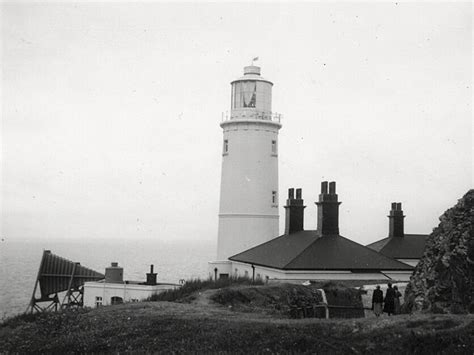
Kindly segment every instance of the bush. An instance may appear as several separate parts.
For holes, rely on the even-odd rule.
[[[227,278],[221,278],[217,280],[213,280],[210,278],[206,280],[196,279],[187,280],[180,288],[178,288],[153,295],[146,300],[151,301],[166,301],[171,302],[178,301],[182,301],[186,302],[191,300],[195,292],[211,289],[217,289],[235,285],[263,285],[263,281],[260,279],[253,281],[245,277],[231,277]]]
[[[217,303],[228,307],[233,310],[245,312],[259,312],[286,317],[287,316],[293,317],[291,310],[296,309],[300,310],[308,317],[322,317],[319,313],[324,313],[324,309],[313,308],[322,302],[322,296],[320,291],[315,288],[296,284],[280,284],[271,286],[255,287],[222,288],[209,298]],[[305,313],[307,309],[311,309],[311,315]]]

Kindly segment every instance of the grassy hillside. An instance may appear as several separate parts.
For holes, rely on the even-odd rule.
[[[70,312],[42,314],[34,317],[19,317],[6,322],[0,326],[0,352],[36,353],[41,352],[117,352],[122,351],[201,352],[236,351],[245,353],[264,352],[312,352],[365,353],[369,351],[388,352],[445,353],[472,353],[474,349],[474,318],[470,316],[448,315],[433,315],[403,316],[381,319],[335,320],[306,319],[298,320],[283,320],[260,314],[233,312],[221,307],[165,302],[145,302]]]
[[[135,303],[91,309],[32,315],[23,315],[7,320],[0,325],[0,353],[42,353],[46,352],[65,353],[142,351],[159,352],[228,352],[251,353],[259,352],[346,353],[364,353],[375,351],[382,353],[461,353],[472,354],[474,350],[474,316],[448,315],[424,315],[358,319],[288,319],[265,310],[269,300],[283,300],[286,294],[280,290],[272,294],[271,287],[250,285],[236,287],[247,290],[243,294],[257,301],[252,306],[252,311],[241,312],[228,304],[231,293],[220,293],[224,288],[218,289],[198,290],[190,294],[182,291],[180,303],[162,301]],[[219,294],[223,297],[220,304],[212,301]],[[316,294],[306,295],[318,298]]]

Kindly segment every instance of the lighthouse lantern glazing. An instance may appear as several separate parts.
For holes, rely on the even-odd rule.
[[[231,113],[223,116],[223,120],[220,125],[223,129],[223,151],[218,234],[218,245],[217,256],[218,260],[225,260],[231,256],[278,236],[279,221],[278,204],[278,132],[281,127],[280,115],[272,112],[272,89],[273,83],[260,76],[260,67],[251,65],[244,68],[244,76],[231,82]]]

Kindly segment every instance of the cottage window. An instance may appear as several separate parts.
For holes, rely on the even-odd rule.
[[[96,296],[95,299],[95,303],[96,307],[98,307],[102,306],[102,297],[98,296]]]

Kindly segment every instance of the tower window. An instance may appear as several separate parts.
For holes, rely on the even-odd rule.
[[[272,154],[276,155],[277,153],[277,144],[276,140],[272,140]]]
[[[273,205],[277,205],[278,201],[277,196],[277,191],[272,191],[272,203]]]
[[[225,141],[224,139],[223,148],[223,154],[227,154],[229,149],[229,143],[227,139]]]

